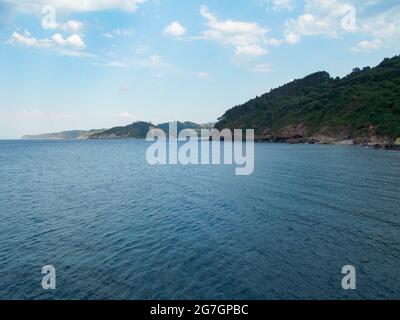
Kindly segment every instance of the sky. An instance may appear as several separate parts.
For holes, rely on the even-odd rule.
[[[0,0],[0,139],[15,139],[23,135],[77,129],[98,129],[129,124],[136,121],[150,121],[154,124],[176,120],[203,123],[216,121],[226,110],[288,82],[318,71],[327,71],[334,77],[348,75],[354,67],[374,66],[386,57],[391,57],[400,53],[400,4],[397,0],[153,0]]]

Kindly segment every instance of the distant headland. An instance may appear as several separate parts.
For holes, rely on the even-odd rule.
[[[164,123],[156,125],[149,122],[138,121],[126,126],[121,126],[108,129],[78,130],[66,131],[54,133],[49,133],[34,135],[26,135],[22,137],[22,139],[37,140],[78,140],[91,139],[95,140],[110,139],[145,139],[147,134],[152,129],[161,129],[168,134],[169,127],[169,123]],[[199,131],[202,129],[210,129],[214,127],[215,123],[199,124],[192,122],[179,122],[178,120],[177,125],[178,132],[185,129],[192,129]]]

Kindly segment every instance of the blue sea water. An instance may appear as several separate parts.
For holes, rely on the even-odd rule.
[[[0,299],[367,299],[400,298],[400,153],[352,147],[309,145],[257,144],[255,148],[255,173],[251,176],[234,176],[234,166],[149,166],[144,156],[148,145],[145,141],[0,141]],[[343,291],[341,268],[346,265],[354,265],[357,270],[357,291]],[[43,291],[41,268],[50,263],[57,270],[57,290]]]

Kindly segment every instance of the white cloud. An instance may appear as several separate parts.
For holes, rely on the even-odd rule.
[[[171,23],[166,27],[164,28],[163,32],[166,36],[167,35],[175,37],[179,37],[185,34],[186,33],[186,29],[178,22],[177,23],[176,21]]]
[[[375,40],[367,41],[367,40],[359,42],[355,47],[354,47],[350,49],[354,52],[368,52],[370,51],[379,49],[383,44],[383,41],[379,39],[373,39]]]
[[[50,47],[51,45],[51,40],[47,39],[38,39],[34,37],[26,30],[22,33],[21,33],[17,31],[13,32],[11,36],[10,42],[14,44],[20,44],[31,47]]]
[[[384,47],[397,46],[400,41],[400,7],[398,4],[397,6],[389,8],[387,10],[376,15],[362,20],[359,24],[358,32],[364,35],[367,39],[360,42],[350,49],[355,52],[361,52],[366,53],[371,51],[378,50]]]
[[[53,6],[58,10],[62,11],[75,12],[85,12],[100,11],[117,9],[129,12],[135,12],[140,4],[146,2],[146,0],[29,0],[25,1],[15,0],[8,0],[7,2],[15,6],[16,8],[27,11],[36,11],[41,9],[44,5],[48,5]]]
[[[377,15],[364,20],[361,24],[360,31],[365,34],[376,38],[389,40],[396,39],[400,38],[400,5],[395,7]]]
[[[293,32],[287,32],[285,35],[285,36],[287,43],[292,45],[297,43],[301,41],[301,36]]]
[[[31,37],[28,35],[23,35],[17,32],[14,32],[11,37],[11,41],[23,44],[27,46],[36,46],[38,43],[36,38]]]
[[[300,41],[302,37],[322,35],[333,38],[337,37],[342,34],[355,31],[356,16],[355,15],[355,9],[351,4],[337,0],[306,0],[305,2],[304,13],[295,19],[290,19],[285,22],[284,34],[286,41],[290,44],[294,44]]]
[[[296,18],[287,20],[284,27],[284,34],[286,42],[290,44],[295,44],[301,41],[303,37],[312,36],[324,36],[332,38],[337,38],[349,33],[364,35],[366,39],[357,43],[351,50],[354,52],[368,52],[372,50],[377,50],[385,46],[394,45],[400,41],[400,5],[388,6],[385,11],[377,14],[368,15],[368,18],[362,15],[363,11],[357,12],[355,7],[350,3],[358,3],[360,8],[372,7],[384,1],[372,0],[366,3],[361,3],[349,0],[318,0],[305,0],[304,12]]]
[[[286,10],[284,9],[291,11],[294,9],[294,5],[293,0],[272,0],[273,10],[277,11]]]
[[[83,25],[82,22],[74,20],[70,20],[60,25],[60,28],[65,31],[70,32],[74,32],[74,33],[78,32],[82,29]]]
[[[202,38],[203,39],[215,41],[225,46],[233,46],[235,49],[235,54],[238,56],[262,56],[268,53],[264,46],[269,43],[266,34],[270,31],[254,23],[230,20],[220,21],[215,15],[207,9],[209,8],[202,6],[200,13],[207,21],[208,30],[203,31]]]
[[[295,1],[293,0],[258,0],[258,5],[263,8],[266,10],[264,11],[270,12],[272,8],[273,11],[280,12],[285,10],[292,11],[295,7]]]
[[[75,34],[72,35],[66,38],[65,38],[59,33],[57,33],[52,36],[52,40],[57,44],[61,46],[69,46],[81,49],[85,48],[85,44],[81,37],[79,35]]]
[[[67,40],[65,40],[61,34],[57,33],[52,36],[52,40],[59,45],[63,46],[67,44]]]
[[[9,41],[12,44],[18,44],[30,47],[45,48],[45,49],[56,48],[61,48],[66,47],[76,49],[85,49],[85,43],[79,35],[75,34],[65,38],[59,33],[54,34],[50,39],[38,39],[33,36],[26,30],[23,32],[17,31],[13,32]],[[59,51],[59,53],[72,56],[73,52],[62,50],[64,51]]]

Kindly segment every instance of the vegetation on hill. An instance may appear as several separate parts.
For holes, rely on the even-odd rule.
[[[198,130],[202,128],[202,125],[197,124],[192,122],[176,122],[177,126],[177,131],[179,132],[186,129],[191,129]],[[158,128],[162,129],[164,132],[169,133],[169,127],[170,123],[164,123],[158,125]]]
[[[151,123],[138,121],[127,126],[115,127],[105,131],[91,135],[88,139],[119,139],[134,138],[141,139],[146,138],[148,131],[155,127]]]
[[[146,138],[147,134],[149,130],[158,128],[163,130],[168,136],[169,132],[169,123],[165,123],[157,125],[152,124],[147,122],[137,122],[130,125],[123,127],[117,127],[107,130],[103,132],[92,135],[88,138],[93,139],[119,139],[134,138],[141,139]],[[185,129],[190,129],[199,130],[206,127],[204,125],[200,125],[192,122],[176,122],[178,132]]]
[[[180,121],[176,122],[177,126],[177,131],[178,133],[183,130],[188,129],[192,129],[198,132],[199,136],[200,135],[201,129],[212,129],[215,125],[211,123],[205,124],[199,124],[192,122],[178,122]],[[169,123],[162,123],[164,124],[159,124],[157,127],[161,129],[168,135],[169,135]]]
[[[400,135],[400,56],[388,58],[374,68],[367,67],[363,69],[356,68],[347,77],[334,79],[326,72],[318,72],[275,89],[242,105],[237,106],[229,110],[221,117],[216,125],[217,129],[254,128],[258,139],[274,141],[313,142],[337,142],[345,140],[354,140],[354,143],[379,144],[393,144]]]

